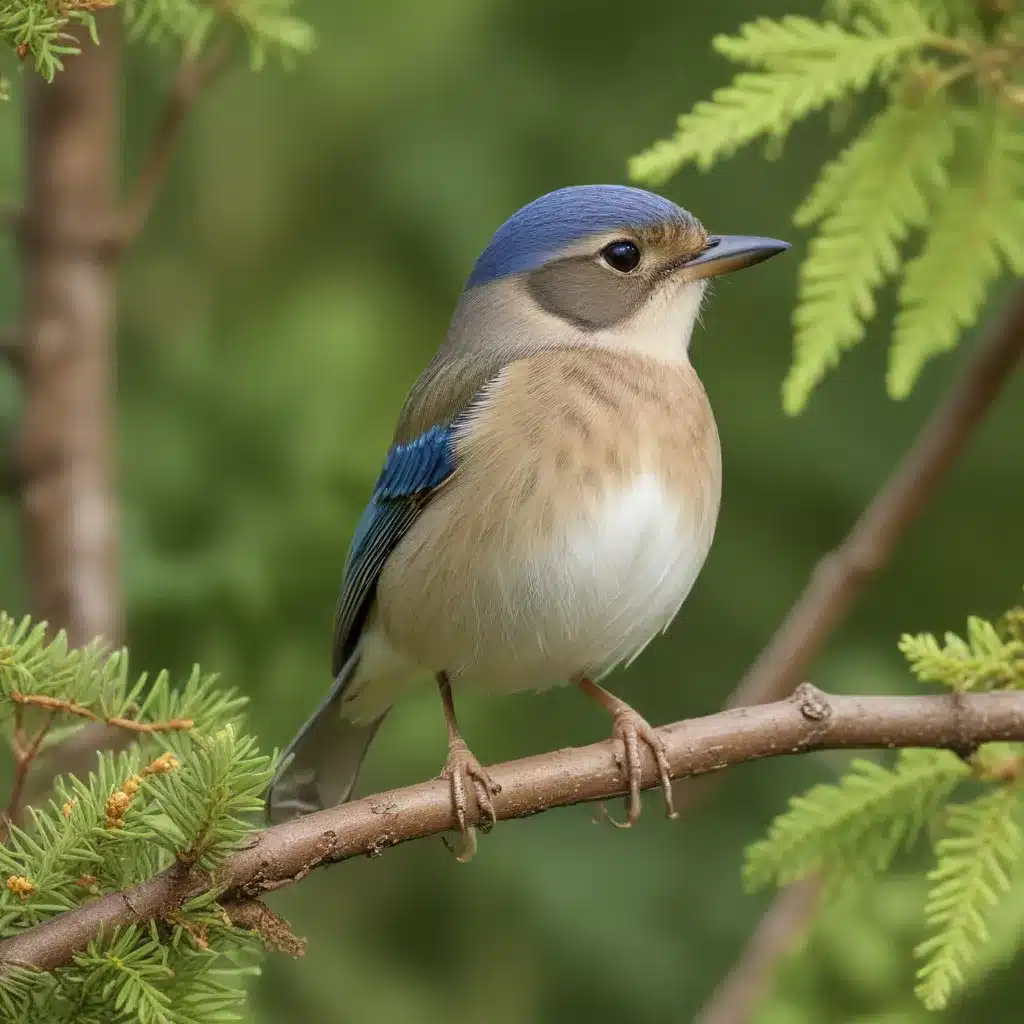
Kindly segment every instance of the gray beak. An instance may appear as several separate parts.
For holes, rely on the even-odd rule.
[[[789,243],[771,238],[737,235],[719,235],[709,237],[706,247],[700,254],[683,264],[687,280],[697,280],[717,276],[754,265],[785,251],[791,247]]]

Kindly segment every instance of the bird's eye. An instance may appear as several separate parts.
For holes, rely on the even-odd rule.
[[[606,263],[613,269],[624,274],[632,272],[640,264],[641,254],[639,248],[634,242],[627,240],[619,240],[609,244],[601,251],[601,255]]]

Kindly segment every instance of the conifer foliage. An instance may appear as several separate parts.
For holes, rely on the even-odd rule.
[[[296,0],[233,0],[229,3],[215,3],[208,0],[0,0],[0,41],[13,49],[21,61],[31,63],[48,81],[62,69],[64,58],[79,51],[76,40],[68,34],[69,27],[80,24],[87,26],[94,43],[99,43],[94,13],[106,8],[120,7],[130,38],[143,38],[156,43],[174,43],[182,46],[187,54],[194,57],[202,50],[221,19],[225,19],[244,32],[248,40],[253,67],[261,67],[269,54],[275,53],[284,58],[310,50],[313,42],[312,29],[292,12]]]
[[[7,845],[0,844],[0,937],[10,936],[102,895],[141,882],[175,863],[210,871],[252,831],[247,818],[261,807],[261,794],[270,777],[274,758],[260,754],[240,719],[246,700],[195,668],[185,683],[173,687],[166,673],[131,678],[126,651],[106,653],[97,646],[69,651],[62,634],[48,644],[43,627],[0,617],[0,718],[15,756],[16,780],[6,819],[15,815],[26,773],[38,756],[90,722],[101,720],[130,732],[135,740],[124,753],[103,753],[86,781],[62,777],[46,807],[31,808],[23,825],[8,823]],[[96,941],[69,966],[48,974],[5,967],[0,980],[0,1020],[15,1022],[141,1022],[145,1024],[219,1024],[243,1019],[244,980],[255,967],[253,934],[233,926],[211,894],[184,906],[165,921],[126,929]]]
[[[719,54],[748,69],[679,118],[676,134],[632,159],[631,172],[641,183],[660,184],[687,163],[705,169],[756,138],[766,138],[773,153],[798,121],[829,106],[844,116],[851,101],[873,89],[882,102],[868,98],[865,106],[877,109],[850,143],[822,170],[807,199],[794,214],[796,224],[817,229],[800,269],[799,297],[794,313],[794,360],[782,389],[785,409],[796,413],[842,353],[860,341],[876,311],[876,293],[887,281],[897,281],[898,302],[886,383],[893,398],[907,396],[928,359],[954,347],[962,331],[976,321],[990,287],[1004,271],[1024,275],[1024,12],[1017,0],[998,3],[966,0],[834,0],[826,5],[826,21],[799,16],[757,20],[712,42]]]
[[[965,756],[938,750],[903,750],[891,770],[869,760],[855,760],[844,778],[834,785],[820,785],[791,800],[789,809],[773,822],[766,837],[747,848],[745,879],[751,889],[772,883],[786,885],[817,870],[833,888],[854,889],[891,865],[896,855],[926,835],[932,837],[934,861],[924,915],[927,932],[916,951],[920,961],[917,994],[928,1009],[943,1009],[973,966],[975,975],[987,965],[982,954],[989,937],[988,918],[1011,887],[1024,886],[1024,797],[1020,785],[1024,774],[1024,744],[988,744]],[[965,638],[948,632],[942,642],[931,634],[905,635],[899,645],[917,679],[958,691],[1024,688],[1024,608],[1016,608],[996,623],[971,617]],[[965,799],[950,802],[955,793]]]

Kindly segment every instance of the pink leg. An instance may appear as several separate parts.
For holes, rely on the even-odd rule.
[[[580,690],[603,706],[613,717],[613,736],[621,740],[624,746],[623,768],[629,784],[628,813],[626,822],[611,821],[618,827],[627,828],[635,824],[641,813],[641,796],[642,764],[639,747],[642,740],[654,754],[667,810],[668,818],[678,817],[674,807],[669,764],[667,760],[664,742],[647,721],[627,704],[588,678],[581,678],[575,683]]]
[[[462,862],[468,861],[476,851],[477,843],[475,829],[467,823],[467,790],[471,785],[475,792],[477,807],[490,828],[497,820],[491,797],[499,793],[500,789],[470,750],[462,737],[457,724],[451,687],[446,673],[440,673],[437,678],[448,733],[449,753],[441,775],[449,780],[453,806],[462,836],[462,850],[455,855]]]

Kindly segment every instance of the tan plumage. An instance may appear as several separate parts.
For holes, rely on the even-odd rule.
[[[458,437],[459,468],[395,550],[379,582],[376,624],[399,654],[418,665],[446,664],[456,687],[471,685],[506,691],[565,682],[580,674],[599,675],[631,655],[668,624],[695,579],[710,546],[719,505],[721,474],[717,431],[703,387],[686,359],[670,362],[639,354],[592,347],[549,350],[510,364],[498,376]],[[641,481],[657,479],[667,507],[638,509],[634,522],[637,537],[662,568],[663,579],[650,579],[652,567],[624,568],[619,579],[614,570],[616,552],[631,544],[629,520],[621,525],[626,536],[608,537],[611,549],[587,565],[569,558],[572,540],[600,527],[602,515]],[[361,718],[380,710],[354,705],[351,710]],[[664,517],[664,531],[651,524],[650,514]],[[629,608],[639,598],[648,606]]]
[[[722,487],[719,438],[705,392],[689,361],[688,348],[708,277],[758,262],[786,247],[773,239],[709,235],[693,216],[661,197],[615,185],[562,189],[530,204],[503,225],[475,265],[444,342],[415,385],[401,412],[389,461],[352,546],[336,620],[334,688],[291,746],[267,803],[276,819],[348,798],[365,750],[387,710],[418,677],[434,674],[440,686],[450,744],[446,768],[458,824],[468,842],[466,791],[474,788],[483,813],[493,818],[492,783],[459,734],[451,692],[469,687],[499,693],[573,682],[612,713],[630,789],[630,823],[640,812],[641,742],[653,750],[670,812],[671,792],[662,742],[642,717],[593,681],[636,654],[671,622],[705,562],[714,532]]]

